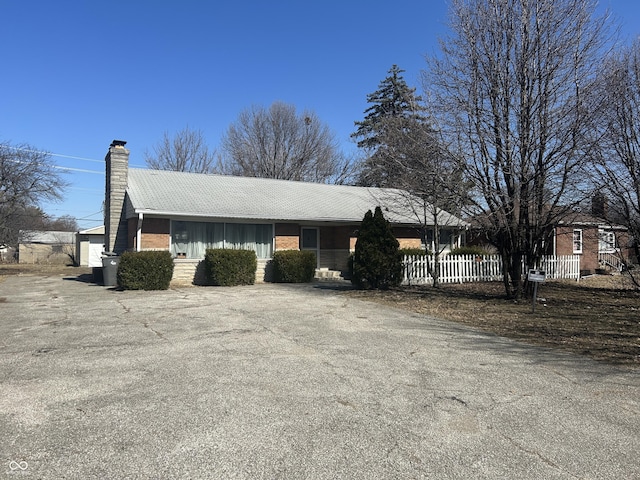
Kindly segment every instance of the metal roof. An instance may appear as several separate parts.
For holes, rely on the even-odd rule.
[[[78,231],[78,234],[87,235],[104,235],[105,233],[105,227],[106,226],[102,225],[100,226],[94,227],[84,230]]]
[[[128,172],[128,196],[135,213],[175,216],[280,221],[360,222],[367,210],[372,210],[381,205],[386,219],[393,223],[406,224],[417,224],[417,217],[407,205],[407,193],[398,190],[336,185],[247,177],[241,177],[131,168]],[[439,220],[441,225],[467,225],[463,221],[444,212]]]
[[[50,244],[54,245],[63,244],[71,244],[75,242],[75,232],[61,231],[47,231],[25,230],[19,230],[19,243],[24,244],[29,243]]]

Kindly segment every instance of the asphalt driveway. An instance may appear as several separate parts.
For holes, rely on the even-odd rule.
[[[124,292],[60,277],[17,276],[0,283],[0,478],[83,479],[151,478],[220,479],[289,478],[293,479],[474,478],[640,478],[640,371],[612,367],[579,357],[526,346],[451,323],[356,300],[324,285],[262,285],[232,288],[195,287],[159,292]]]

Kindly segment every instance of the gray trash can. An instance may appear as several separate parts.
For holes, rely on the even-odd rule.
[[[119,260],[118,256],[114,254],[105,254],[106,256],[102,257],[103,269],[103,285],[108,286],[117,286],[117,272]]]

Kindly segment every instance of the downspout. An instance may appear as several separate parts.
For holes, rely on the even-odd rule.
[[[139,252],[141,251],[141,234],[143,219],[143,213],[140,212],[138,215],[137,229],[136,234],[136,251]]]

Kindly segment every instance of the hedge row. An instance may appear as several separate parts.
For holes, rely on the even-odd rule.
[[[117,272],[117,282],[120,287],[126,290],[167,290],[173,275],[174,263],[170,252],[166,251],[143,251],[141,252],[125,252],[120,257]]]
[[[304,251],[290,250],[288,251],[280,251],[274,253],[272,262],[273,270],[273,281],[279,283],[307,283],[313,280],[317,263],[315,253],[311,251]]]
[[[255,283],[256,272],[257,268],[257,257],[255,251],[251,250],[217,249],[207,249],[205,255],[205,275],[209,284],[220,286],[251,285]]]

